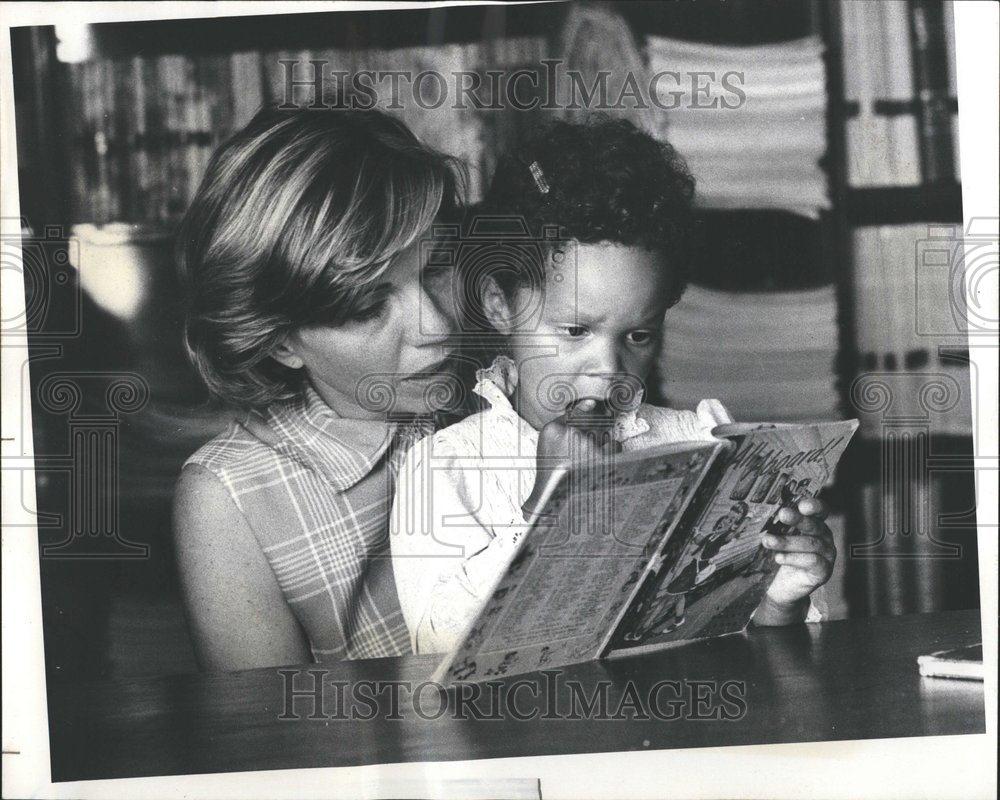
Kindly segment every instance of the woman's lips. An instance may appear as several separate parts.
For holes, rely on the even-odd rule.
[[[453,373],[449,368],[453,366],[453,356],[448,356],[438,361],[431,363],[426,367],[405,377],[404,380],[411,381],[425,381],[435,379],[443,376],[451,376]]]

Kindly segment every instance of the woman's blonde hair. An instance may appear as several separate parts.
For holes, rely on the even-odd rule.
[[[421,144],[403,122],[379,111],[262,108],[246,127],[218,148],[178,233],[178,260],[189,298],[184,340],[192,361],[213,395],[237,406],[258,407],[299,394],[304,375],[281,365],[270,356],[290,331],[303,326],[321,324],[336,326],[353,318],[367,290],[386,270],[394,256],[417,240],[439,215],[460,209],[461,173],[452,159]]]

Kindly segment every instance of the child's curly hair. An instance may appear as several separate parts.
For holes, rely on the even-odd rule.
[[[673,277],[670,306],[678,301],[686,285],[692,255],[695,223],[692,205],[695,183],[683,159],[668,142],[656,140],[628,121],[597,114],[585,123],[553,122],[542,127],[500,161],[481,208],[484,214],[522,217],[533,239],[542,240],[545,227],[557,226],[560,238],[587,244],[606,242],[642,247],[659,253]],[[497,276],[503,290],[509,294],[519,285],[531,282],[531,275],[511,275]],[[542,172],[536,179],[532,164]]]

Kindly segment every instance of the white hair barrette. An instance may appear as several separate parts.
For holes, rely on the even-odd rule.
[[[544,195],[549,193],[550,189],[549,185],[541,168],[537,161],[533,161],[529,166],[529,170],[540,193]]]

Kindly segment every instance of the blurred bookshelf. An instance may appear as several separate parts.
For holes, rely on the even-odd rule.
[[[874,4],[842,0],[821,6],[830,88],[829,123],[833,248],[837,263],[841,328],[839,366],[844,412],[861,417],[862,428],[840,470],[837,489],[846,510],[849,530],[847,592],[853,601],[852,614],[892,614],[979,605],[971,407],[975,400],[959,299],[963,217],[960,178],[952,3],[933,0],[891,0]],[[884,47],[886,40],[899,42],[899,47]]]
[[[961,184],[952,180],[943,183],[912,187],[887,187],[853,188],[848,190],[846,200],[846,213],[849,223],[856,226],[865,225],[895,225],[924,222],[931,223],[952,223],[963,224]]]

